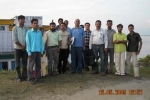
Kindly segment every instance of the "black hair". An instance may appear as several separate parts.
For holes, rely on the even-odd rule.
[[[88,24],[90,27],[90,23],[88,22],[86,22],[85,25]]]
[[[58,22],[61,20],[64,21],[62,20],[64,19],[60,18],[59,17]]]
[[[62,24],[66,26],[66,24],[64,23],[60,23]]]
[[[128,27],[130,27],[130,26],[134,28],[134,25],[133,24],[129,24]]]
[[[123,29],[123,25],[122,24],[118,24],[117,27],[117,29],[120,25]]]
[[[42,26],[39,30],[42,31],[40,30],[44,30],[44,28]]]
[[[19,17],[18,15],[18,20],[23,19],[25,19],[25,16],[21,15]]]
[[[51,22],[50,25],[51,27],[51,25],[55,25],[56,26],[55,22]]]
[[[107,20],[107,23],[110,22],[112,23],[114,21],[110,20]]]
[[[38,19],[34,19],[34,17],[31,21],[32,25],[34,21],[37,21],[38,23]]]
[[[63,22],[67,21],[68,23],[68,20],[66,20]]]
[[[84,28],[84,25],[80,25],[81,28]]]
[[[100,22],[101,24],[101,21],[100,20],[96,20],[96,22],[94,23]]]

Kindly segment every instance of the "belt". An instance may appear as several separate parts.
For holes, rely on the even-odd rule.
[[[103,44],[94,44],[92,45],[98,46],[105,45]]]
[[[48,46],[48,49],[53,48],[59,47],[57,46]]]

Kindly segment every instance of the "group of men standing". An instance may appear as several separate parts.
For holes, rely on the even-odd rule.
[[[32,73],[33,67],[35,64],[36,76],[35,80],[40,83],[44,81],[41,80],[41,71],[44,70],[45,76],[46,72],[46,67],[41,68],[41,57],[46,57],[42,55],[47,55],[48,59],[48,75],[52,76],[58,74],[65,73],[69,54],[69,48],[71,45],[71,74],[79,73],[77,74],[82,74],[82,65],[86,70],[90,70],[88,66],[85,62],[85,59],[89,51],[92,51],[95,57],[93,66],[93,70],[92,74],[98,74],[99,72],[98,60],[101,59],[101,73],[104,77],[108,73],[113,73],[114,59],[114,53],[115,55],[115,61],[116,73],[114,74],[124,76],[130,72],[130,62],[131,56],[133,62],[134,74],[137,79],[139,79],[139,69],[137,60],[137,56],[140,52],[142,45],[142,40],[139,34],[133,31],[134,27],[131,23],[128,27],[130,33],[126,36],[122,31],[123,27],[122,23],[117,25],[118,32],[111,28],[113,23],[111,19],[107,21],[107,29],[101,29],[101,21],[97,20],[95,23],[96,29],[92,31],[90,29],[90,23],[85,23],[84,28],[80,26],[80,20],[76,19],[74,23],[75,27],[71,29],[68,26],[68,22],[66,19],[63,23],[63,19],[61,17],[58,21],[59,25],[58,26],[53,22],[50,23],[50,30],[45,33],[41,31],[44,29],[39,30],[38,21],[37,19],[31,19],[32,29],[28,30],[24,25],[25,16],[19,15],[18,20],[19,24],[15,26],[12,31],[12,35],[14,43],[15,53],[16,69],[18,77],[17,81],[20,82],[24,80],[29,80],[30,84],[35,84],[34,78]],[[22,71],[22,75],[20,69],[20,60],[22,57],[22,65],[23,63]],[[110,67],[108,70],[108,55],[110,58]],[[125,53],[127,51],[126,61],[127,65],[125,68]],[[27,68],[27,62],[28,64],[28,71]],[[140,47],[139,45],[140,42]],[[84,53],[84,58],[83,56]]]

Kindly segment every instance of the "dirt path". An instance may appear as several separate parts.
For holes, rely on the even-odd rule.
[[[82,91],[78,92],[71,96],[67,97],[66,96],[66,100],[150,100],[150,81],[144,80],[139,80],[141,81],[135,80],[134,81],[123,83],[115,85],[113,84],[112,86],[108,86],[104,88],[102,88],[94,87],[94,86],[89,89],[86,89]],[[126,90],[126,95],[99,95],[99,92],[97,92],[101,89],[102,89],[106,90],[104,91],[112,89],[113,91],[118,90],[122,90],[120,89]],[[132,90],[131,89],[135,90],[139,89],[144,91],[143,92],[142,95],[129,95],[129,90]]]
[[[57,94],[53,95],[49,93],[40,94],[40,95],[35,94],[29,99],[36,100],[150,100],[150,80],[145,79],[139,80],[137,80],[133,79],[133,80],[126,82],[120,82],[117,84],[113,80],[112,84],[107,84],[109,83],[103,84],[100,83],[100,85],[94,84],[98,82],[93,82],[89,81],[93,84],[90,84],[90,87],[86,89],[80,90],[76,92],[75,93],[70,95],[66,94]],[[114,94],[115,90],[124,90],[126,91],[126,95],[99,95],[99,90],[103,90],[102,89],[105,91],[108,90],[112,90]],[[131,95],[129,94],[129,90],[133,90],[131,89],[135,90],[139,90],[138,89],[143,91],[142,94],[143,95]]]

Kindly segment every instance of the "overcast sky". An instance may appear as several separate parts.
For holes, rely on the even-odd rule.
[[[83,24],[86,22],[90,22],[91,24],[91,30],[95,29],[95,24],[94,24],[96,20],[101,20],[102,22],[102,28],[106,28],[106,21],[109,19],[113,20],[113,27],[116,31],[116,25],[120,23],[124,26],[123,32],[127,34],[128,30],[127,26],[130,24],[134,24],[135,28],[135,31],[140,33],[144,35],[145,34],[150,35],[150,0],[0,0],[0,19],[8,19],[12,18],[17,15],[34,16],[43,16],[43,23],[44,25],[48,25],[51,21],[53,18],[56,23],[57,23],[58,18],[61,18],[69,20],[69,27],[74,27],[74,20],[78,18],[81,20],[81,24]]]

